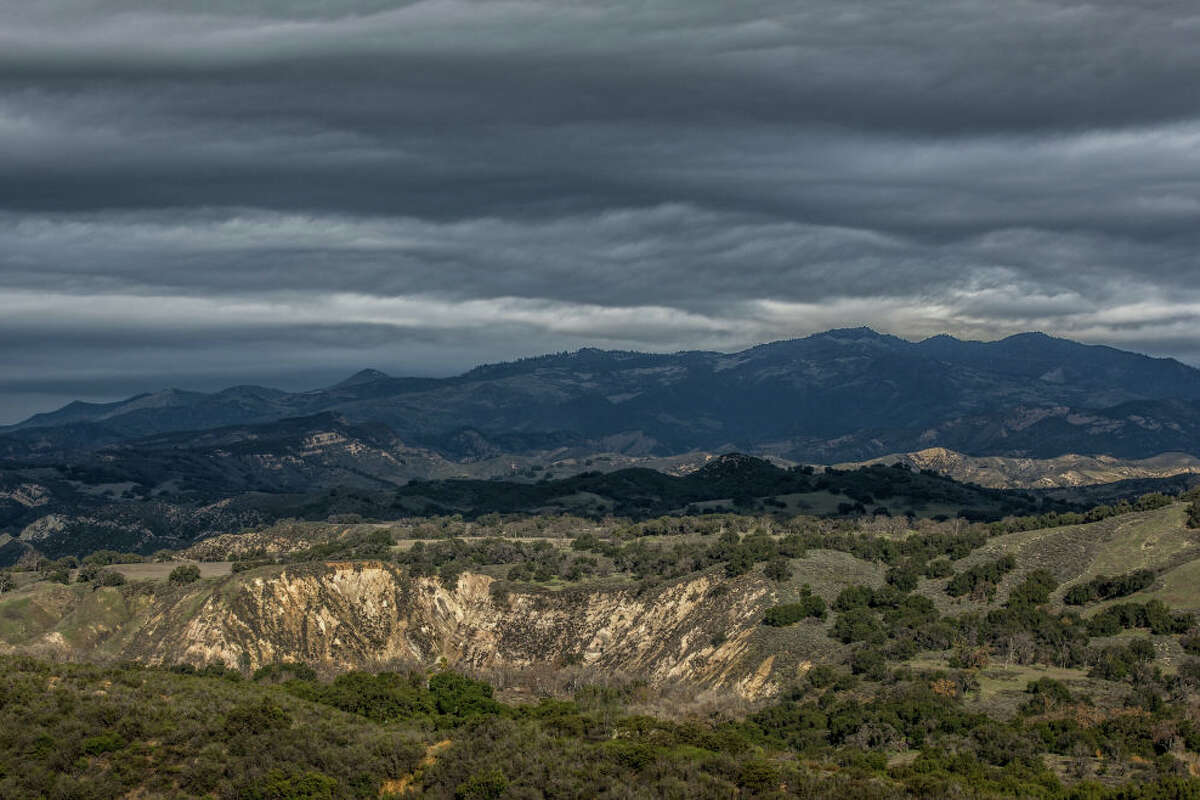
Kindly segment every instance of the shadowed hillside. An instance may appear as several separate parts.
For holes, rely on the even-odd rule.
[[[244,385],[213,394],[169,390],[108,404],[75,403],[6,429],[0,439],[0,456],[40,458],[172,432],[275,421],[331,411],[356,424],[382,425],[410,446],[431,448],[452,461],[559,448],[640,455],[736,449],[822,464],[937,446],[975,455],[1012,455],[1045,458],[1075,452],[1141,459],[1167,451],[1200,451],[1200,372],[1180,363],[1028,333],[993,342],[963,342],[944,335],[916,343],[855,328],[763,345],[733,354],[698,352],[657,355],[589,349],[479,367],[453,379],[395,378],[368,370],[332,387],[294,394]]]

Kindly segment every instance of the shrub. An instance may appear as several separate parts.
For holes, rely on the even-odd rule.
[[[840,614],[834,624],[832,635],[844,643],[849,643],[860,641],[875,644],[881,644],[886,638],[884,629],[876,617],[866,609],[853,609]]]
[[[837,680],[839,676],[837,671],[833,666],[826,664],[816,664],[807,672],[807,681],[815,688],[825,688],[834,684]]]
[[[768,793],[780,784],[780,770],[776,765],[762,758],[755,758],[745,762],[742,766],[738,779],[738,784],[749,792],[756,794]]]
[[[1200,683],[1200,660],[1192,659],[1188,659],[1181,663],[1178,668],[1178,673],[1180,677],[1195,683]],[[1197,729],[1197,741],[1200,742],[1200,729]],[[1188,748],[1200,752],[1200,748],[1192,748]]]
[[[83,751],[90,755],[100,755],[105,753],[116,752],[125,748],[128,744],[120,735],[114,732],[107,733],[85,739],[82,744]]]
[[[442,672],[429,679],[429,689],[434,705],[438,713],[461,720],[483,715],[498,714],[502,708],[493,698],[493,688],[489,684],[471,679],[453,672]]]
[[[396,673],[386,672],[373,675],[361,672],[350,672],[338,676],[329,684],[319,684],[303,681],[288,682],[283,685],[290,692],[304,699],[321,703],[380,722],[385,722],[428,716],[433,710],[431,700],[424,688],[424,681],[407,678]]]
[[[788,559],[779,558],[768,561],[764,568],[764,575],[768,578],[781,583],[791,580],[792,572]]]
[[[763,619],[763,624],[774,627],[782,627],[794,624],[809,616],[805,606],[800,603],[792,603],[777,606],[767,609]]]
[[[127,582],[125,576],[114,570],[103,570],[98,574],[97,582],[99,586],[110,587],[122,586]]]
[[[886,572],[886,580],[888,584],[903,593],[911,592],[917,587],[919,579],[919,575],[913,570],[895,567]]]
[[[1043,713],[1055,707],[1069,705],[1073,699],[1069,690],[1062,682],[1049,678],[1042,678],[1027,684],[1026,693],[1032,696],[1021,707],[1022,712],[1032,714]]]
[[[927,563],[925,567],[925,576],[932,579],[943,578],[953,575],[953,567],[950,561],[945,558],[939,558]]]
[[[288,773],[281,769],[272,769],[263,780],[250,788],[246,795],[251,800],[331,800],[335,797],[338,783],[335,779],[316,771],[306,771],[302,773]]]
[[[639,770],[654,762],[656,758],[656,752],[652,745],[645,742],[638,742],[619,739],[605,743],[605,749],[608,755],[616,762],[631,769]]]
[[[1096,653],[1096,661],[1089,673],[1089,676],[1112,681],[1121,681],[1131,676],[1138,665],[1152,661],[1155,655],[1152,643],[1148,640],[1132,640],[1127,646],[1115,646],[1106,648]]]
[[[856,585],[848,587],[840,592],[833,605],[834,609],[838,611],[847,611],[854,608],[865,608],[873,604],[874,592],[869,586]]]
[[[1022,583],[1015,587],[1010,594],[1007,604],[1011,607],[1034,606],[1043,604],[1049,601],[1050,595],[1059,584],[1052,573],[1044,569],[1038,569],[1028,574]]]
[[[168,579],[171,584],[180,585],[184,585],[193,583],[200,579],[200,572],[198,566],[191,564],[184,564],[174,568],[169,575]]]
[[[508,780],[501,769],[497,768],[473,775],[457,787],[455,793],[456,800],[499,800],[504,794],[508,787]]]
[[[952,598],[974,593],[978,590],[985,590],[990,597],[994,592],[995,586],[1005,574],[1016,568],[1016,562],[1014,556],[1008,555],[990,562],[977,565],[955,575],[947,584],[946,591]]]
[[[871,680],[881,681],[887,677],[887,662],[883,653],[873,648],[860,648],[851,655],[850,662],[852,673],[856,675],[862,675]]]
[[[812,593],[810,587],[806,586],[802,590],[801,598],[799,602],[780,605],[768,609],[764,616],[763,623],[769,626],[781,627],[793,624],[807,618],[824,619],[826,614],[826,604],[822,598]]]
[[[451,561],[441,566],[438,572],[438,577],[443,586],[450,590],[454,590],[457,586],[460,576],[464,570],[464,565],[456,561]],[[536,570],[533,578],[538,581],[543,581],[548,580],[553,576],[542,570]]]
[[[230,710],[226,716],[224,731],[229,736],[262,734],[275,730],[290,728],[292,722],[290,716],[279,706],[264,698],[259,703],[238,706]]]
[[[256,681],[279,682],[287,680],[316,681],[317,677],[315,670],[307,664],[298,662],[278,662],[262,666],[253,673],[252,680]]]
[[[1144,604],[1134,603],[1120,603],[1109,607],[1092,617],[1087,624],[1089,636],[1110,636],[1130,628],[1149,628],[1153,634],[1158,635],[1186,633],[1195,623],[1195,616],[1189,613],[1172,613],[1168,607],[1157,599],[1153,599]]]
[[[134,553],[124,553],[111,550],[98,550],[83,558],[82,563],[85,565],[93,565],[101,567],[119,563],[142,563],[145,559],[141,556]]]
[[[752,552],[747,548],[738,546],[730,555],[725,567],[725,572],[727,577],[736,577],[747,573],[754,566],[754,560]]]

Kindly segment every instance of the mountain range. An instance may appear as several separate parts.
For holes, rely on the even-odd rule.
[[[1200,452],[1200,370],[1175,361],[1030,333],[992,342],[962,341],[945,335],[913,342],[863,328],[834,330],[800,339],[769,343],[731,354],[699,351],[657,354],[589,349],[481,366],[451,378],[404,378],[368,369],[327,388],[291,393],[259,386],[236,386],[212,394],[170,389],[110,403],[75,402],[0,430],[0,458],[52,460],[184,432],[256,426],[251,438],[272,438],[295,426],[293,418],[332,413],[343,424],[369,427],[373,437],[459,463],[523,453],[615,453],[639,457],[736,450],[810,463],[836,463],[937,447],[975,456],[1051,458],[1070,453],[1144,459],[1164,452]],[[199,448],[220,434],[192,435]],[[170,447],[180,449],[189,437],[174,436]]]

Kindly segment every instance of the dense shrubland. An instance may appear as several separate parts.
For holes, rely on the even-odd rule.
[[[571,697],[515,706],[498,701],[490,685],[453,672],[348,673],[324,683],[305,664],[274,664],[250,676],[218,666],[202,670],[45,664],[28,658],[5,657],[0,672],[0,795],[6,798],[200,797],[277,800],[390,797],[411,786],[429,798],[743,797],[854,798],[950,797],[1130,800],[1196,797],[1200,782],[1189,777],[1183,760],[1200,749],[1200,727],[1163,698],[1181,690],[1194,690],[1200,669],[1192,663],[1181,677],[1146,676],[1124,711],[1104,711],[1053,679],[1030,682],[1018,715],[1005,721],[969,709],[965,701],[979,686],[969,670],[922,671],[901,667],[859,677],[831,665],[814,668],[782,698],[742,719],[667,719],[643,716],[630,709],[636,684],[584,685]],[[1072,774],[1065,776],[1048,768],[1046,757],[1061,759]],[[1105,788],[1095,776],[1121,784]]]

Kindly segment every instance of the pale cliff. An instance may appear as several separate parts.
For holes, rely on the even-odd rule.
[[[0,635],[11,646],[78,656],[134,659],[149,663],[189,662],[198,666],[216,661],[249,668],[287,659],[343,669],[398,662],[481,670],[571,666],[592,667],[597,673],[633,675],[657,684],[686,682],[700,687],[730,689],[749,700],[771,694],[805,668],[811,655],[763,639],[781,635],[760,626],[764,609],[775,601],[773,587],[751,575],[729,583],[712,574],[644,589],[572,589],[561,591],[497,591],[490,576],[464,573],[452,589],[435,578],[409,578],[401,568],[373,561],[269,568],[187,588],[162,586],[147,590],[38,585],[22,591],[0,607],[3,616],[23,604],[23,624],[2,629]]]

